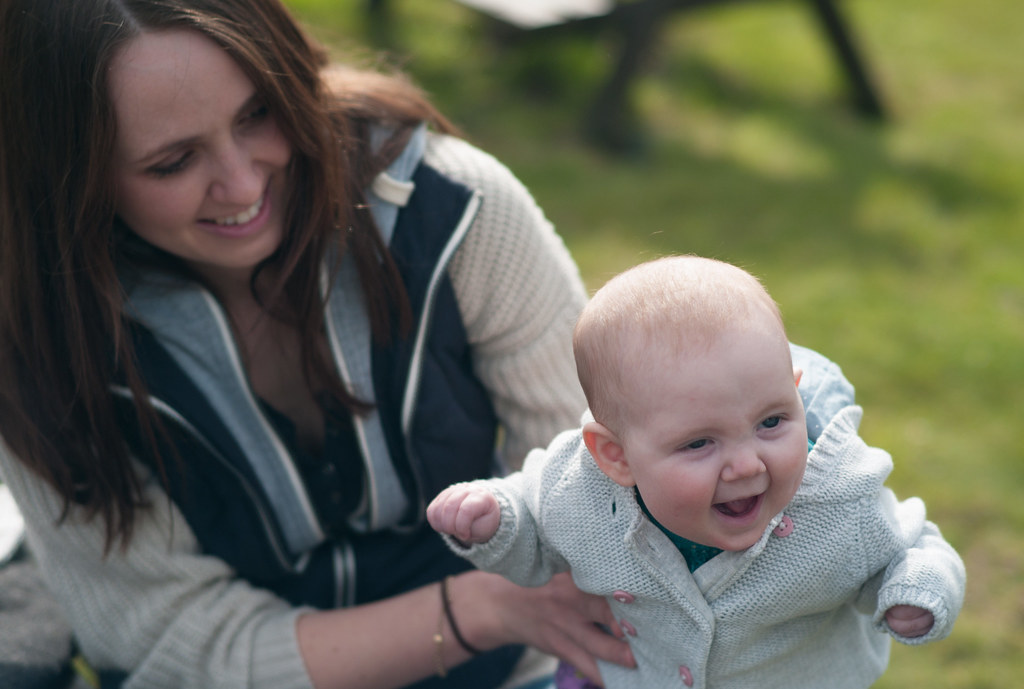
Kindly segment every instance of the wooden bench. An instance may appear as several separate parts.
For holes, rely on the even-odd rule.
[[[619,52],[613,68],[598,91],[584,119],[585,131],[589,138],[606,147],[621,148],[632,139],[628,91],[632,81],[640,71],[661,27],[671,14],[742,0],[635,0],[624,2],[613,0],[454,0],[489,17],[501,27],[504,35],[528,34],[535,38],[570,30],[614,30],[618,33]],[[847,80],[854,108],[865,117],[878,120],[885,118],[884,109],[845,19],[839,11],[837,0],[804,0],[815,15]],[[385,0],[368,0],[371,9],[380,15]]]

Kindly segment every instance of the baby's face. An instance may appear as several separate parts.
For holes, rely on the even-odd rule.
[[[647,358],[642,372],[629,385],[626,400],[630,425],[621,439],[626,464],[649,511],[664,527],[688,540],[726,550],[742,550],[758,542],[771,519],[789,503],[801,482],[807,459],[807,437],[803,405],[797,390],[798,375],[791,367],[788,346],[783,337],[766,337],[763,333],[735,330],[723,334],[699,354],[673,355],[662,352]]]

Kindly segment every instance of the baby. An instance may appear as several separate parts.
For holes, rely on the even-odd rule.
[[[889,636],[914,645],[947,636],[962,605],[965,577],[962,561],[926,516],[919,498],[899,502],[883,484],[892,467],[890,455],[864,444],[857,434],[861,410],[852,404],[836,410],[820,434],[811,433],[798,387],[800,380],[777,306],[753,275],[727,263],[695,257],[668,257],[629,269],[599,290],[579,318],[574,337],[578,373],[591,408],[580,429],[560,434],[547,449],[531,452],[521,471],[504,478],[453,485],[428,506],[427,518],[455,550],[483,569],[497,572],[522,585],[541,585],[557,572],[569,570],[581,590],[606,596],[637,661],[635,670],[600,662],[603,683],[610,689],[704,687],[718,689],[828,687],[835,689],[869,687],[887,667]]]

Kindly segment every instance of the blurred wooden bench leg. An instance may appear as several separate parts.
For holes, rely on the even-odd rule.
[[[851,88],[854,107],[863,115],[873,119],[885,120],[885,111],[867,72],[863,61],[844,20],[834,0],[811,0],[811,4],[845,73]]]
[[[654,44],[659,33],[659,27],[674,6],[672,0],[645,0],[621,6],[609,18],[613,29],[619,31],[620,53],[614,64],[612,73],[599,90],[585,118],[584,130],[588,139],[607,149],[623,151],[639,146],[641,132],[632,105],[629,92],[631,83],[641,69]]]
[[[365,0],[367,23],[367,31],[371,44],[378,46],[389,47],[394,45],[394,25],[389,0]]]

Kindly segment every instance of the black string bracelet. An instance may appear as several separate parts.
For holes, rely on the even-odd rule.
[[[441,591],[443,611],[455,638],[459,645],[470,654],[475,656],[479,655],[483,652],[469,644],[462,635],[455,621],[451,608],[448,584],[450,577],[445,577],[441,583]]]

